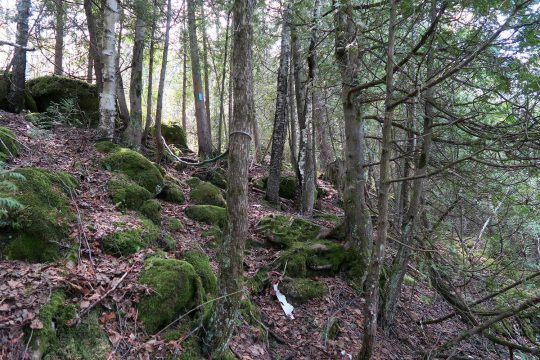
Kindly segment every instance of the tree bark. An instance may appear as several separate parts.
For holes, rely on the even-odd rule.
[[[253,35],[252,20],[254,5],[254,0],[235,0],[233,12],[234,45],[233,50],[234,114],[230,130],[227,205],[227,213],[228,221],[221,249],[219,279],[219,290],[215,310],[211,316],[207,327],[205,343],[207,352],[213,358],[222,358],[233,332],[235,324],[238,318],[239,306],[242,297],[243,257],[245,243],[248,236],[248,173],[250,146],[251,139],[250,132],[254,112],[253,103],[252,44]]]
[[[206,114],[208,125],[210,132],[210,139],[212,139],[212,127],[210,107],[210,88],[209,73],[208,50],[208,39],[206,29],[207,24],[204,9],[204,2],[201,7],[202,28],[203,46],[203,65],[204,87],[205,94],[204,98]]]
[[[142,136],[142,143],[146,143],[152,122],[152,106],[153,84],[154,55],[155,49],[155,43],[156,17],[156,13],[157,1],[155,0],[153,2],[151,33],[150,37],[148,76],[147,95],[146,112],[146,116],[145,127]]]
[[[145,6],[140,2],[135,4],[136,8],[136,22],[134,42],[131,66],[130,95],[130,121],[126,130],[126,141],[128,145],[136,149],[140,149],[142,137],[142,94],[143,90],[142,83],[142,76],[144,56],[144,45],[146,24],[144,20]]]
[[[86,81],[91,84],[93,81],[93,63],[92,52],[89,44],[89,48],[87,60],[87,68]]]
[[[163,100],[167,63],[170,32],[172,12],[171,7],[171,0],[167,0],[166,25],[166,29],[162,59],[162,63],[158,88],[158,94],[156,108],[155,126],[156,138],[156,161],[160,162],[164,154],[164,145],[161,130],[162,116]]]
[[[207,116],[201,76],[199,53],[197,38],[197,28],[195,18],[195,0],[187,0],[188,16],[188,23],[190,46],[193,86],[194,94],[195,112],[197,124],[197,128],[199,155],[202,158],[210,158],[212,154],[212,149],[211,132]]]
[[[377,237],[374,242],[373,252],[366,281],[366,300],[364,312],[364,332],[361,350],[357,359],[368,360],[371,358],[377,329],[377,317],[379,313],[379,288],[380,276],[384,260],[385,249],[388,227],[390,176],[390,164],[392,143],[391,138],[394,107],[391,106],[393,99],[394,56],[396,21],[396,0],[390,0],[390,12],[386,67],[386,89],[384,122],[383,122],[380,164],[380,175],[378,199],[378,206]]]
[[[98,40],[98,32],[95,17],[93,11],[93,4],[92,0],[84,0],[84,6],[87,22],[88,31],[89,35],[91,57],[92,57],[96,83],[98,90],[101,93],[103,85],[103,64],[101,56],[101,47]]]
[[[269,202],[273,204],[279,204],[279,188],[281,177],[281,171],[283,159],[283,154],[288,122],[288,80],[290,57],[290,5],[287,4],[283,14],[283,19],[281,39],[280,62],[278,72],[276,106],[272,138],[271,158],[269,168],[269,172],[266,193],[266,197]]]
[[[218,152],[221,152],[222,147],[222,143],[223,127],[225,119],[224,108],[224,102],[225,82],[227,71],[228,54],[229,38],[230,12],[228,12],[227,17],[224,53],[224,57],[221,77],[220,94],[220,108],[219,117],[218,140]]]
[[[293,68],[291,65],[289,71],[288,77],[289,75],[288,86],[289,84],[288,95],[288,101],[290,118],[289,135],[289,141],[291,164],[295,170],[297,166],[297,142],[297,123],[296,116],[297,112],[295,104],[295,93],[293,72]]]
[[[345,172],[343,182],[343,200],[345,216],[343,225],[345,234],[346,246],[351,249],[355,256],[357,262],[351,267],[351,272],[358,287],[362,288],[365,277],[370,255],[370,246],[372,237],[370,215],[366,205],[364,168],[366,149],[364,135],[364,120],[358,103],[355,98],[350,102],[347,95],[352,87],[351,80],[359,78],[358,64],[360,63],[360,58],[357,41],[357,30],[353,17],[353,9],[350,1],[345,1],[335,14],[336,37],[335,42],[335,54],[342,81],[341,97],[343,109],[345,142],[344,151]]]
[[[187,117],[186,113],[187,93],[187,49],[188,45],[187,36],[186,22],[184,19],[184,26],[182,34],[183,59],[182,82],[182,126],[185,131],[187,131]]]
[[[124,15],[123,8],[120,6],[118,38],[117,53],[115,65],[117,80],[116,92],[118,105],[119,116],[122,124],[121,129],[125,129],[128,125],[130,120],[129,111],[126,98],[124,85],[120,67],[120,59],[122,46],[123,32]]]
[[[115,45],[116,37],[115,33],[118,14],[118,5],[117,0],[107,0],[104,9],[104,25],[102,53],[100,57],[104,65],[103,72],[103,87],[100,96],[100,120],[98,130],[98,137],[112,140],[114,137],[114,128],[116,116],[116,57],[117,57]]]
[[[26,55],[29,33],[29,21],[31,4],[31,0],[17,0],[17,28],[16,43],[20,47],[15,47],[13,60],[12,63],[13,68],[12,77],[12,81],[10,91],[8,95],[8,103],[10,111],[16,113],[20,113],[24,107],[24,97],[26,73]]]
[[[64,39],[65,17],[65,12],[63,0],[55,0],[55,17],[56,21],[55,26],[55,46],[54,69],[54,75],[63,75],[63,59]]]

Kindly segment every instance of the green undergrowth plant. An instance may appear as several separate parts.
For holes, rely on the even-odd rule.
[[[22,204],[12,196],[18,189],[16,185],[12,180],[15,179],[21,181],[25,180],[24,176],[11,170],[5,169],[5,163],[0,161],[0,227],[8,226],[12,225],[12,221],[10,220],[10,213],[23,207]]]

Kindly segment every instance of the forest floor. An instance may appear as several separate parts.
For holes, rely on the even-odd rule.
[[[71,233],[72,241],[80,245],[79,258],[75,264],[64,261],[45,264],[31,264],[19,261],[0,261],[0,358],[24,358],[28,353],[28,333],[40,325],[37,315],[41,306],[47,302],[53,289],[60,287],[70,287],[70,301],[77,306],[79,316],[83,317],[99,303],[103,311],[98,319],[114,349],[110,359],[140,359],[163,358],[169,354],[182,352],[182,343],[189,333],[174,341],[166,341],[157,336],[148,336],[137,322],[136,304],[139,298],[147,289],[137,281],[146,254],[154,250],[144,250],[130,256],[116,258],[102,252],[100,240],[107,234],[115,231],[114,220],[130,221],[134,214],[117,210],[107,194],[106,185],[111,173],[98,165],[96,160],[102,156],[93,145],[94,131],[57,126],[50,131],[35,130],[21,116],[0,112],[0,125],[12,129],[23,146],[20,156],[11,161],[12,167],[33,166],[66,171],[79,179],[80,185],[72,200],[72,206],[81,214]],[[319,278],[329,288],[326,296],[294,308],[294,321],[285,316],[271,286],[258,295],[249,295],[261,312],[261,321],[271,334],[266,336],[262,328],[246,321],[239,325],[230,344],[231,349],[240,359],[350,359],[349,354],[357,353],[361,344],[363,318],[362,314],[363,298],[350,286],[346,277],[342,275]],[[396,326],[391,335],[379,332],[374,359],[420,359],[419,351],[432,351],[443,342],[465,330],[465,326],[456,317],[443,323],[420,326],[417,322],[422,319],[433,319],[452,312],[451,308],[441,299],[419,274],[414,285],[406,285],[398,306]],[[267,205],[261,193],[250,186],[250,234],[263,245],[247,248],[245,261],[247,276],[252,276],[261,266],[266,266],[277,257],[279,250],[265,244],[254,230],[259,219],[267,214],[280,212]],[[184,225],[183,230],[174,233],[178,253],[198,245],[213,259],[212,266],[216,269],[216,249],[208,237],[202,235],[210,226],[190,220],[184,214],[185,205],[176,205],[163,202],[162,214],[179,219]],[[496,347],[479,337],[472,337],[454,350],[453,354],[472,359],[505,359],[509,356],[505,349]],[[335,191],[329,190],[327,196],[318,201],[317,214],[329,213],[340,214]],[[167,173],[183,181],[189,178],[195,169],[175,170],[173,166],[164,164]],[[337,319],[339,326],[337,337],[331,341],[324,338],[325,329],[333,318]],[[263,166],[251,166],[250,177],[262,175],[265,171]],[[293,212],[291,203],[284,201],[284,212]],[[316,216],[314,221],[325,227],[331,226]],[[279,279],[280,274],[272,273],[273,281]],[[187,186],[184,192],[189,204],[189,194]]]

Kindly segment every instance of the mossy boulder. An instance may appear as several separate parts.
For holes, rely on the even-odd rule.
[[[179,220],[176,218],[171,217],[167,218],[166,222],[170,231],[175,232],[182,230],[184,227],[183,223]]]
[[[15,136],[10,129],[4,127],[0,127],[0,161],[3,161],[13,157],[17,156],[19,151]]]
[[[78,326],[68,326],[68,321],[74,319],[76,315],[76,306],[68,302],[63,291],[59,290],[55,290],[52,294],[48,303],[40,309],[38,317],[43,324],[43,328],[38,330],[34,330],[31,340],[32,358],[42,358],[46,360],[61,359],[65,358],[69,353],[69,358],[76,359],[106,359],[113,350],[109,343],[107,335],[101,328],[98,320],[99,314],[97,310],[91,311],[88,315],[83,318]]]
[[[155,333],[173,321],[182,313],[196,306],[200,300],[200,291],[202,286],[200,278],[192,265],[186,261],[174,259],[168,259],[157,257],[151,257],[146,260],[140,279],[141,283],[153,289],[152,293],[141,298],[138,305],[139,317],[148,333]]]
[[[296,181],[297,181],[295,176],[284,176],[280,178],[279,192],[279,196],[286,199],[294,200],[296,196]],[[255,188],[257,188],[261,190],[265,190],[267,185],[268,177],[264,177],[253,180],[253,184]],[[314,198],[316,200],[321,189],[318,186],[315,190],[315,194]]]
[[[284,281],[280,284],[280,289],[293,304],[297,305],[305,303],[313,299],[321,297],[327,295],[327,289],[325,285],[317,281],[311,279],[301,278],[289,278]]]
[[[144,202],[152,198],[152,194],[148,190],[134,182],[130,178],[123,174],[114,174],[108,182],[107,187],[108,192],[114,204],[121,208],[130,209],[138,209],[142,206]]]
[[[33,262],[43,262],[52,261],[58,258],[60,254],[60,244],[69,244],[70,225],[76,218],[70,206],[70,194],[78,185],[77,181],[70,175],[64,172],[59,172],[38,168],[19,168],[16,172],[24,177],[24,179],[15,178],[11,180],[17,187],[17,191],[11,195],[24,207],[11,213],[7,221],[8,226],[0,227],[0,244],[6,245],[4,250],[7,258],[14,260],[25,260]],[[0,197],[7,197],[7,194],[0,193]]]
[[[301,242],[316,239],[321,230],[319,226],[299,217],[279,215],[269,215],[269,216],[262,218],[257,225],[257,230],[266,238],[271,242],[279,245],[283,247],[288,247],[296,242]]]
[[[348,262],[350,257],[348,253],[340,244],[327,240],[320,240],[318,239],[305,242],[294,242],[287,250],[283,251],[279,259],[279,263],[284,269],[286,263],[286,275],[294,277],[304,277],[313,274],[319,274],[322,272],[334,274],[340,271]]]
[[[186,131],[180,125],[174,124],[162,124],[161,129],[162,135],[168,145],[173,145],[181,150],[185,150],[188,149]],[[152,133],[155,133],[155,129],[152,129]]]
[[[157,243],[160,233],[160,229],[151,221],[141,217],[136,225],[129,223],[116,223],[117,230],[102,239],[102,245],[105,252],[111,255],[118,256],[123,256],[131,254]]]
[[[180,186],[177,183],[166,178],[164,184],[163,188],[157,197],[165,201],[172,203],[181,204],[185,204],[185,197]]]
[[[207,293],[211,295],[215,295],[217,290],[217,278],[212,269],[210,265],[210,261],[208,257],[204,252],[197,250],[188,250],[183,255],[183,259],[192,265],[197,273],[201,279],[203,286]]]
[[[109,170],[123,174],[133,181],[147,190],[154,195],[159,193],[163,187],[163,176],[159,168],[141,154],[133,150],[121,147],[117,147],[99,142],[96,146],[98,150],[105,152],[107,155],[100,160],[103,167]]]
[[[190,205],[185,209],[185,213],[187,217],[196,221],[203,222],[210,225],[216,225],[223,229],[225,225],[227,220],[226,209],[221,207],[210,205]]]
[[[90,121],[90,125],[96,126],[99,121],[99,97],[96,85],[93,85],[86,82],[61,76],[51,75],[35,78],[27,81],[26,88],[35,101],[38,112],[45,112],[52,103],[60,103],[62,100],[70,98],[75,100],[76,105],[82,110]]]
[[[225,170],[219,167],[214,168],[209,168],[198,172],[194,174],[194,176],[204,181],[209,182],[218,187],[222,189],[227,189],[227,174]]]
[[[205,181],[201,181],[197,182],[191,181],[190,185],[192,189],[190,193],[191,203],[198,205],[212,205],[216,206],[225,207],[226,206],[226,202],[222,194],[220,189],[214,185],[210,183]]]
[[[158,200],[152,199],[151,199],[144,202],[139,210],[141,214],[142,214],[156,224],[159,224],[161,221],[161,208],[162,208],[161,204]]]

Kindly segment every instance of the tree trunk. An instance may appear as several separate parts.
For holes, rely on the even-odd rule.
[[[288,80],[290,57],[290,5],[287,4],[283,15],[283,19],[281,39],[280,62],[278,72],[276,106],[272,138],[271,158],[269,168],[269,172],[266,193],[266,197],[271,204],[279,204],[279,189],[284,148],[288,122]]]
[[[63,1],[65,0],[55,0],[55,21],[56,19],[55,28],[55,46],[54,69],[54,75],[63,75],[63,57],[64,39],[65,17],[65,11]]]
[[[222,137],[224,121],[225,121],[224,106],[225,81],[227,73],[228,50],[229,36],[230,12],[228,12],[227,17],[224,53],[224,57],[221,77],[220,94],[220,101],[219,105],[220,105],[219,119],[218,140],[218,152],[221,152],[222,146]]]
[[[90,52],[92,57],[96,83],[99,92],[102,93],[103,83],[104,79],[103,78],[104,65],[102,60],[101,47],[98,40],[98,32],[95,17],[93,11],[93,0],[84,0],[84,6],[87,22],[90,44]]]
[[[372,234],[370,215],[366,205],[364,168],[366,148],[365,144],[362,114],[359,105],[355,99],[349,100],[348,93],[352,88],[351,79],[359,79],[358,66],[360,59],[356,44],[357,34],[356,24],[353,20],[353,11],[351,3],[347,0],[342,5],[336,12],[335,17],[336,36],[335,43],[335,53],[338,66],[340,71],[342,84],[341,98],[343,107],[345,142],[344,151],[345,173],[343,181],[343,200],[345,216],[344,223],[346,246],[351,249],[357,260],[350,270],[358,287],[362,288],[370,255],[370,246]]]
[[[124,85],[120,67],[120,58],[122,46],[123,32],[124,15],[122,6],[119,8],[120,14],[118,37],[117,54],[116,58],[115,65],[117,79],[117,83],[116,92],[118,104],[119,116],[122,124],[121,129],[125,129],[128,125],[130,120],[129,111],[126,98]]]
[[[161,131],[162,115],[163,99],[165,82],[167,63],[170,32],[172,12],[171,7],[171,0],[167,0],[166,25],[166,29],[162,59],[162,63],[158,88],[158,92],[156,108],[155,126],[156,140],[156,160],[159,164],[164,154],[164,145]]]
[[[212,149],[211,132],[207,118],[205,102],[201,77],[199,54],[197,39],[197,31],[195,17],[195,0],[187,0],[188,16],[188,21],[191,61],[195,108],[195,112],[197,124],[197,132],[198,138],[199,156],[202,158],[209,158],[212,154]]]
[[[92,51],[90,48],[91,46],[89,45],[89,49],[87,61],[87,72],[86,79],[89,84],[93,83],[93,74],[94,68],[93,70],[94,64],[94,62],[92,56]]]
[[[157,4],[156,0],[154,0],[153,4],[151,32],[150,37],[149,59],[148,72],[147,98],[146,109],[146,116],[145,127],[142,136],[141,143],[146,143],[152,122],[152,106],[153,84],[154,55],[155,49],[155,40],[156,18],[156,10]]]
[[[111,140],[114,138],[114,128],[116,116],[116,55],[115,41],[116,39],[115,33],[118,14],[118,5],[117,0],[107,0],[105,5],[104,14],[104,27],[103,42],[101,58],[104,66],[103,71],[103,87],[100,96],[100,118],[98,130],[98,137]]]
[[[188,45],[187,36],[186,21],[184,21],[184,26],[182,34],[182,43],[183,59],[182,82],[182,126],[185,131],[187,131],[187,117],[186,113],[187,93],[187,49]]]
[[[134,42],[131,66],[130,95],[130,120],[125,134],[127,144],[135,149],[139,149],[141,145],[142,135],[142,94],[143,90],[142,81],[142,76],[144,56],[144,45],[146,25],[144,19],[144,9],[141,4],[136,4],[136,14],[137,18],[136,22]]]
[[[288,101],[290,118],[289,135],[289,142],[291,162],[292,167],[296,170],[297,164],[297,155],[298,157],[297,148],[297,123],[296,116],[297,112],[295,104],[295,93],[293,71],[293,66],[290,66],[289,72],[288,77],[289,75],[288,86],[289,86],[288,93]]]
[[[20,113],[24,107],[24,97],[26,73],[26,49],[28,44],[29,30],[29,22],[31,2],[30,0],[17,0],[17,27],[16,44],[20,46],[15,48],[12,64],[13,68],[12,77],[12,81],[10,91],[8,95],[8,102],[10,111],[17,113]]]
[[[412,192],[409,207],[401,225],[401,236],[397,254],[393,262],[385,291],[383,314],[382,319],[382,323],[386,330],[393,326],[395,315],[396,306],[400,296],[404,277],[407,271],[407,266],[410,258],[414,232],[418,217],[422,209],[421,201],[424,191],[423,185],[429,162],[432,140],[432,126],[434,115],[432,103],[434,94],[434,89],[433,87],[426,90],[425,95],[424,119],[422,139],[423,139],[422,148],[416,166],[412,188]],[[426,78],[429,79],[434,75],[434,50],[432,47],[427,55],[426,62]],[[431,22],[434,23],[436,16],[436,2],[432,0],[431,9]],[[435,37],[436,31],[433,31],[432,37]]]
[[[206,352],[216,359],[222,358],[233,332],[238,316],[240,302],[242,297],[243,257],[245,243],[248,236],[248,171],[251,136],[249,135],[254,112],[253,103],[252,44],[253,33],[252,24],[254,1],[250,0],[235,0],[233,12],[234,45],[233,49],[234,115],[231,123],[230,134],[227,203],[227,214],[228,220],[221,249],[220,263],[218,300],[206,328]]]
[[[212,139],[212,127],[210,107],[210,90],[209,73],[208,50],[208,39],[206,31],[206,18],[204,10],[204,2],[201,7],[202,28],[203,46],[203,65],[204,87],[205,95],[204,97],[206,116],[210,133],[210,139]]]
[[[374,243],[372,256],[366,281],[366,300],[364,312],[364,330],[362,346],[358,359],[367,360],[371,359],[377,328],[377,319],[379,312],[379,290],[380,276],[383,266],[385,249],[388,227],[390,176],[390,165],[392,141],[391,136],[394,107],[391,106],[393,101],[394,54],[396,23],[396,0],[390,0],[390,12],[386,67],[386,89],[384,122],[383,122],[380,164],[380,175],[378,199],[378,207],[377,236]]]

